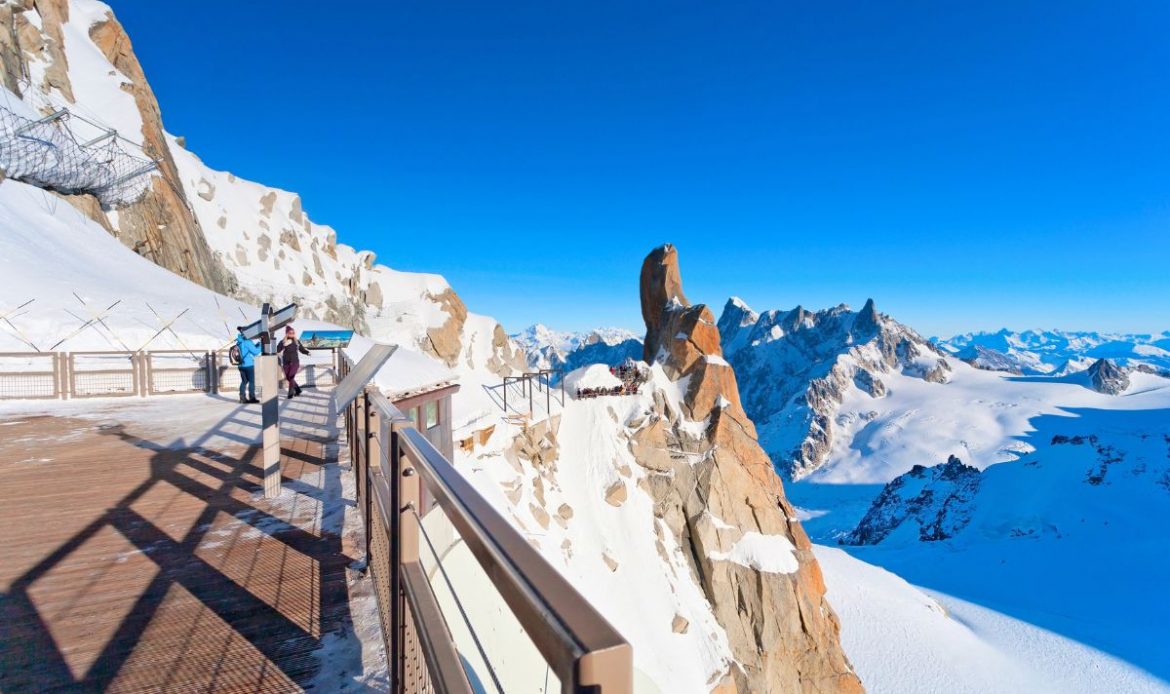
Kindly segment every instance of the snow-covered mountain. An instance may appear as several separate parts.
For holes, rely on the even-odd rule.
[[[824,465],[833,446],[838,407],[849,392],[859,391],[876,400],[887,395],[887,381],[910,379],[936,384],[947,382],[952,366],[934,346],[912,330],[877,312],[871,299],[858,313],[843,305],[811,313],[799,306],[789,311],[770,310],[758,315],[740,299],[733,297],[725,306],[718,323],[723,341],[724,353],[743,380],[744,407],[759,427],[761,439],[776,465],[797,480]]]
[[[1121,368],[1111,360],[1085,358],[1056,375],[1022,375],[981,369],[938,351],[913,331],[872,308],[757,313],[733,298],[719,320],[726,358],[735,366],[745,404],[774,463],[798,479],[786,487],[814,543],[848,543],[848,555],[818,547],[832,603],[842,620],[842,641],[864,682],[894,691],[1167,691],[1169,653],[1164,641],[1129,627],[1129,616],[1098,597],[1103,584],[1155,609],[1154,624],[1165,619],[1159,587],[1169,579],[1170,557],[1148,538],[1150,528],[1165,524],[1169,501],[1170,380],[1136,365]],[[911,645],[904,652],[884,635],[902,633]],[[922,589],[910,587],[875,567],[883,567]],[[960,627],[945,616],[954,611],[967,625]],[[920,673],[909,685],[904,667]]]
[[[339,243],[334,229],[310,221],[297,195],[208,168],[163,127],[161,111],[126,34],[108,6],[95,0],[54,0],[50,2],[0,4],[0,47],[4,52],[4,101],[12,109],[42,114],[64,106],[115,130],[160,162],[141,201],[114,209],[104,209],[91,195],[59,195],[31,188],[23,196],[37,198],[48,212],[76,228],[80,223],[71,215],[62,218],[62,209],[71,206],[134,252],[183,277],[242,303],[238,310],[209,295],[187,306],[155,306],[144,318],[143,300],[127,289],[115,295],[102,287],[61,275],[52,286],[37,283],[12,289],[15,305],[32,298],[37,311],[13,322],[32,331],[29,321],[58,321],[42,338],[51,344],[70,331],[65,326],[76,321],[64,311],[79,313],[123,299],[110,313],[110,320],[132,332],[137,321],[157,326],[156,309],[168,318],[185,308],[189,313],[175,324],[193,345],[211,341],[217,346],[229,338],[243,305],[299,303],[303,317],[358,330],[362,335],[414,349],[475,384],[487,384],[524,367],[523,355],[493,319],[469,312],[451,286],[439,275],[399,272],[377,263],[374,254]],[[491,414],[491,401],[477,386],[463,400],[476,404],[462,409],[474,420]],[[88,329],[59,348],[112,348]],[[0,339],[18,349],[27,347],[11,328]],[[9,211],[26,219],[36,208],[22,202]],[[92,307],[82,306],[72,292],[82,293]],[[198,331],[188,324],[197,317],[202,327]]]
[[[1167,640],[1134,623],[1165,624],[1170,568],[1158,529],[1167,525],[1170,381],[1129,366],[1165,367],[1170,337],[1066,334],[1062,338],[1014,337],[1012,344],[966,335],[934,345],[873,307],[756,312],[733,298],[718,320],[683,297],[676,263],[663,251],[643,287],[650,353],[647,382],[637,395],[574,400],[522,426],[502,418],[490,394],[502,375],[548,365],[566,369],[643,357],[642,340],[621,330],[566,334],[535,326],[510,340],[496,321],[470,312],[442,276],[397,272],[339,241],[340,233],[310,220],[296,195],[210,169],[163,128],[161,113],[125,33],[104,4],[91,0],[0,3],[3,98],[35,114],[64,104],[116,128],[161,162],[142,201],[108,211],[89,196],[59,196],[11,179],[0,182],[0,297],[0,350],[48,347],[112,304],[103,324],[74,334],[59,349],[184,348],[217,348],[260,301],[299,301],[309,316],[404,346],[380,384],[391,391],[404,379],[458,378],[464,386],[456,397],[456,436],[479,443],[458,451],[455,464],[634,644],[639,686],[670,692],[858,689],[857,676],[873,691],[1168,691]],[[976,369],[960,359],[969,346],[988,364],[1027,375]],[[800,481],[784,486],[772,471],[773,463]],[[171,333],[158,328],[185,309]],[[604,368],[572,378],[609,377]],[[32,298],[31,310],[7,312]]]
[[[163,128],[161,114],[126,36],[107,6],[93,0],[0,4],[0,50],[5,51],[5,98],[34,113],[66,105],[137,140],[161,163],[141,201],[107,210],[90,195],[59,195],[16,180],[0,181],[0,295],[14,298],[10,307],[33,298],[36,310],[5,314],[4,348],[21,349],[24,337],[43,347],[82,324],[90,307],[106,308],[104,328],[86,328],[70,336],[59,349],[138,347],[167,317],[185,312],[153,347],[185,344],[198,350],[220,346],[262,301],[302,304],[301,328],[343,324],[370,338],[403,346],[377,380],[387,391],[404,381],[454,377],[463,385],[455,399],[455,436],[480,443],[459,449],[454,463],[634,642],[638,681],[650,691],[693,692],[804,688],[819,691],[858,691],[860,686],[842,651],[815,559],[790,506],[776,506],[783,490],[750,432],[715,335],[703,360],[678,352],[647,368],[654,375],[637,396],[568,402],[542,419],[521,423],[502,417],[492,395],[502,376],[525,369],[524,355],[494,320],[470,313],[442,276],[397,272],[376,263],[372,253],[345,247],[333,230],[310,221],[296,195],[210,169]],[[575,355],[641,355],[641,342],[629,333],[605,331],[561,341],[567,367]],[[515,635],[501,632],[489,641],[506,646]],[[704,326],[670,323],[670,333]],[[699,316],[700,306],[675,317]]]
[[[943,340],[933,339],[942,349],[981,368],[1031,375],[1050,374],[1061,375],[1085,368],[1094,361],[1104,358],[1122,366],[1145,365],[1161,371],[1170,371],[1170,330],[1157,335],[1092,332],[1088,331],[1032,330],[1017,332],[1005,329],[993,333],[983,332],[962,334]]]
[[[1107,668],[1116,676],[1132,679],[1129,684],[1079,683],[1053,688],[1068,691],[1159,691],[1170,677],[1170,647],[1145,625],[1163,625],[1170,619],[1170,603],[1164,599],[1165,586],[1170,584],[1170,557],[1159,529],[1170,525],[1170,380],[1138,372],[1125,398],[1101,395],[1096,406],[1065,408],[1029,419],[1030,430],[1020,436],[1029,450],[1016,459],[977,470],[954,457],[935,467],[916,466],[883,487],[854,529],[838,536],[859,558],[879,564],[916,584],[994,609],[1092,648],[1116,655],[1128,663],[1119,671],[1114,664]],[[826,517],[810,532],[827,540],[841,531]],[[847,527],[849,519],[840,517],[835,524]],[[1067,654],[1070,665],[1078,656]]]
[[[529,369],[560,369],[566,372],[591,364],[602,363],[613,366],[623,363],[628,359],[640,359],[642,351],[642,340],[629,330],[618,328],[599,328],[584,332],[570,332],[553,330],[542,324],[537,323],[509,337],[524,351]]]

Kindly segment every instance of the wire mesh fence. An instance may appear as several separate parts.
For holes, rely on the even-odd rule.
[[[68,396],[76,398],[103,397],[124,397],[138,394],[140,381],[138,360],[133,352],[75,352],[68,355]]]
[[[58,398],[60,391],[60,361],[56,353],[1,353],[0,358],[0,400],[15,399],[49,399]]]
[[[199,392],[209,392],[211,383],[210,353],[202,353],[182,351],[158,351],[145,353],[143,357],[146,361],[146,381],[150,395],[173,394]]]
[[[0,105],[0,165],[6,172],[8,177],[65,194],[91,193],[106,207],[116,207],[133,203],[142,197],[150,186],[150,177],[145,175],[156,168],[156,163],[139,151],[128,151],[134,147],[111,130],[96,130],[93,137],[78,134],[69,124],[76,117],[64,108],[38,120],[24,117]],[[80,130],[95,129],[94,125],[86,123]]]
[[[151,352],[22,352],[0,353],[0,400],[144,396],[191,393],[218,393],[236,395],[241,381],[240,368],[229,363],[227,351],[195,352],[180,350],[160,350]],[[334,352],[321,350],[304,359],[296,381],[303,387],[336,385],[338,378]],[[288,388],[282,373],[279,388]],[[256,395],[261,398],[262,392],[257,379]]]

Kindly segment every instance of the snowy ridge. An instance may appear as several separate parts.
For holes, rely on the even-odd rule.
[[[838,408],[847,394],[859,390],[878,400],[886,394],[888,380],[906,378],[936,383],[947,381],[952,365],[931,345],[912,330],[877,312],[871,300],[859,313],[843,305],[816,312],[803,310],[754,312],[740,299],[729,299],[718,322],[724,354],[740,379],[744,409],[759,428],[761,441],[779,469],[798,479],[824,466],[834,442]]]

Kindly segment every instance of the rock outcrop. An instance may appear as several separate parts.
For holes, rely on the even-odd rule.
[[[904,526],[911,528],[902,536],[923,541],[936,541],[950,539],[969,524],[982,477],[980,470],[965,464],[955,456],[950,456],[946,463],[930,468],[918,465],[889,483],[874,501],[858,526],[841,540],[842,545],[870,545],[879,543]]]
[[[692,568],[727,636],[737,665],[723,678],[720,691],[757,692],[861,692],[861,686],[840,645],[838,621],[824,596],[825,586],[811,547],[769,458],[756,441],[755,427],[741,406],[735,372],[722,356],[720,334],[708,307],[690,304],[683,293],[676,249],[668,245],[655,249],[644,261],[641,277],[642,312],[646,325],[645,356],[686,389],[677,404],[658,391],[652,413],[633,423],[641,426],[630,445],[636,460],[653,473],[640,483],[653,499],[655,512],[692,557]]]
[[[141,125],[139,132],[121,132],[122,136],[142,145],[143,154],[158,161],[158,172],[152,175],[151,187],[140,201],[120,209],[113,218],[88,196],[66,196],[62,197],[109,230],[133,251],[180,275],[220,293],[232,293],[232,277],[214,256],[182,189],[162,125],[160,109],[122,25],[109,13],[88,28],[88,38],[116,72],[110,72],[119,81],[115,87],[130,95]],[[81,113],[92,113],[93,104],[77,104],[64,35],[73,8],[68,0],[37,0],[33,2],[0,4],[0,52],[3,58],[5,87],[19,95],[25,89],[41,92],[41,104],[50,98],[69,107],[76,105]],[[40,80],[25,81],[39,74]]]
[[[1098,360],[1090,366],[1087,372],[1092,388],[1098,392],[1111,395],[1119,395],[1129,388],[1130,382],[1128,374],[1125,369],[1119,367],[1109,360],[1103,358]]]

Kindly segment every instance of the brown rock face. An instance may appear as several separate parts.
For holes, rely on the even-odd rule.
[[[722,358],[718,331],[706,306],[689,304],[683,293],[676,249],[668,245],[654,250],[643,264],[641,279],[642,312],[647,326],[646,356],[659,362],[671,379],[690,378],[683,406],[689,412],[677,413],[665,398],[658,398],[648,424],[639,431],[630,447],[641,464],[656,473],[645,487],[655,501],[655,512],[674,533],[693,560],[693,571],[727,634],[737,666],[719,684],[721,692],[859,692],[863,689],[840,645],[838,620],[824,597],[825,589],[820,569],[771,462],[757,442],[754,425],[742,410],[734,372]],[[752,567],[724,558],[748,531],[765,535],[780,548],[790,545],[795,567]],[[707,421],[704,435],[697,440],[675,426],[684,415],[693,421]],[[684,450],[686,460],[640,455],[669,447]]]
[[[653,361],[660,345],[658,339],[661,332],[662,317],[665,309],[675,298],[683,305],[690,305],[682,291],[677,256],[677,250],[669,243],[657,248],[648,255],[642,266],[640,285],[641,303],[643,318],[647,328],[647,336],[644,345],[644,358],[649,364]]]
[[[447,320],[439,327],[428,329],[427,334],[430,343],[423,346],[427,351],[440,358],[449,366],[455,365],[462,348],[462,329],[467,317],[468,312],[466,306],[454,291],[449,289],[433,298],[448,316]]]
[[[177,182],[179,177],[164,136],[159,107],[122,25],[111,15],[90,27],[90,38],[102,53],[127,79],[121,88],[133,96],[143,122],[142,133],[120,133],[126,138],[141,143],[146,156],[158,160],[158,175],[153,176],[152,186],[141,200],[120,210],[114,235],[135,252],[180,275],[219,292],[231,293],[235,282],[210,251],[198,222]],[[75,103],[63,41],[62,26],[70,20],[68,0],[36,0],[22,3],[0,3],[0,56],[3,60],[3,79],[5,86],[20,93],[19,81],[29,74],[29,60],[48,60],[44,84],[32,84],[27,88],[42,90],[57,89],[69,103]],[[65,196],[66,200],[108,229],[113,228],[103,211],[86,196]],[[24,15],[33,10],[40,16],[40,30]]]

